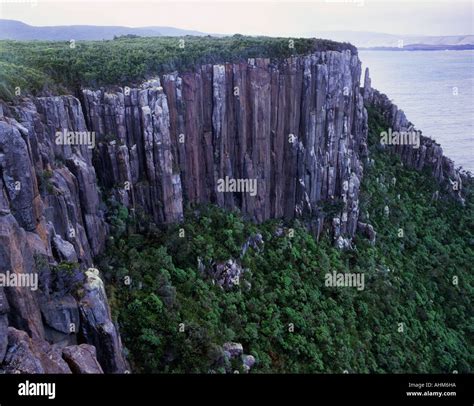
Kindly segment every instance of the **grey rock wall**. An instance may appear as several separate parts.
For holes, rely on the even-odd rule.
[[[202,66],[194,72],[168,74],[144,84],[141,88],[123,89],[113,92],[103,90],[83,90],[85,111],[90,127],[98,136],[100,163],[97,171],[101,183],[114,190],[118,200],[128,207],[147,213],[158,223],[179,221],[183,215],[183,203],[213,203],[229,209],[238,209],[246,216],[258,222],[273,218],[305,217],[316,223],[316,229],[320,231],[325,214],[321,203],[327,201],[339,202],[340,233],[350,237],[355,233],[358,215],[358,193],[363,170],[361,160],[366,152],[366,113],[359,87],[360,65],[358,58],[350,53],[329,51],[275,62],[265,59],[250,60],[246,63]],[[218,187],[219,179],[250,179],[256,182],[256,193],[222,192]]]
[[[93,266],[92,258],[103,251],[108,230],[104,217],[97,179],[92,161],[92,151],[87,146],[61,145],[56,144],[56,132],[64,130],[83,132],[87,130],[79,101],[71,96],[26,99],[19,105],[8,107],[2,106],[0,118],[0,272],[6,277],[12,274],[16,281],[22,278],[26,282],[19,286],[3,287],[0,298],[0,363],[4,361],[3,369],[8,372],[62,372],[70,371],[61,356],[61,348],[83,339],[79,334],[86,330],[101,332],[94,338],[98,352],[108,358],[108,364],[103,368],[108,372],[122,372],[128,368],[121,353],[120,337],[108,311],[105,319],[79,319],[81,305],[64,286],[70,276],[63,275],[60,282],[51,269],[63,261],[70,261],[76,283],[82,280],[84,271]],[[34,360],[43,349],[57,357],[58,369],[52,369],[41,360]],[[100,298],[102,307],[108,309],[107,300],[104,293]]]

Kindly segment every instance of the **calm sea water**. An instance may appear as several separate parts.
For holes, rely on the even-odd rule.
[[[443,148],[444,154],[454,160],[456,165],[474,173],[474,51],[359,51],[359,56],[363,64],[363,72],[369,67],[373,87],[386,94],[404,111],[407,117],[423,134],[436,140]]]

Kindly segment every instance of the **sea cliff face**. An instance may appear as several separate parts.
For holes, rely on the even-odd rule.
[[[179,222],[183,217],[183,208],[194,203],[212,203],[228,209],[236,209],[257,223],[273,218],[303,218],[317,237],[325,224],[332,230],[335,244],[341,248],[348,247],[359,223],[359,189],[367,156],[367,105],[380,106],[395,129],[411,127],[403,113],[384,96],[372,89],[367,73],[364,88],[360,87],[361,63],[350,51],[325,51],[278,61],[255,59],[236,64],[204,65],[192,72],[166,74],[136,88],[84,89],[78,97],[68,96],[25,98],[17,105],[0,104],[0,273],[38,276],[38,287],[11,286],[0,289],[0,369],[9,372],[124,372],[128,369],[117,327],[112,320],[100,273],[94,269],[93,258],[104,250],[109,231],[105,216],[104,194],[108,193],[142,219],[159,224]],[[421,148],[401,146],[394,149],[408,165],[419,170],[427,165],[440,182],[461,180],[450,160],[443,156],[441,148],[430,139],[423,137]],[[256,181],[255,193],[225,191],[218,187],[223,179]],[[89,134],[95,145],[73,145],[57,141],[57,133]]]
[[[404,163],[409,167],[419,171],[427,169],[440,185],[450,192],[452,196],[461,202],[465,201],[462,195],[462,181],[463,175],[459,170],[455,168],[454,162],[443,154],[442,147],[434,140],[428,137],[421,135],[421,131],[415,129],[415,125],[408,120],[404,112],[391,102],[388,96],[372,88],[368,67],[365,73],[364,87],[362,91],[366,106],[375,108],[382,113],[386,122],[390,123],[390,129],[395,132],[402,133],[416,132],[420,133],[419,145],[415,147],[401,143],[397,145],[388,146],[388,149],[399,155]]]
[[[86,116],[90,129],[96,133],[101,161],[98,176],[101,184],[116,188],[117,198],[129,208],[139,208],[158,223],[179,221],[183,215],[183,203],[214,203],[229,209],[237,209],[258,223],[271,218],[305,216],[312,218],[319,233],[324,215],[320,204],[324,201],[341,201],[339,233],[351,236],[355,231],[358,214],[358,195],[362,169],[361,158],[366,150],[366,114],[359,88],[360,64],[358,58],[350,53],[329,51],[285,60],[273,65],[268,59],[257,59],[238,64],[206,65],[192,73],[174,73],[144,84],[143,88],[121,89],[117,92],[84,90],[83,95]],[[226,177],[230,179],[249,179],[257,181],[256,193],[232,193],[219,191],[218,182]],[[106,141],[112,133],[117,140]]]

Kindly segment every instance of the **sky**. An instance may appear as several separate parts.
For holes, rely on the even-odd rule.
[[[181,1],[159,0],[150,1],[100,0],[85,0],[81,1],[59,0],[52,1],[38,0],[0,0],[0,18],[18,20],[36,26],[85,24],[90,25],[119,25],[132,27],[155,26],[169,26],[186,29],[191,29],[209,33],[230,34],[238,33],[252,35],[289,36],[307,36],[318,32],[331,31],[365,31],[409,35],[455,35],[474,34],[474,20],[473,1],[455,0],[401,0],[395,1],[373,0],[306,0],[301,2],[278,0],[255,1],[245,0]]]

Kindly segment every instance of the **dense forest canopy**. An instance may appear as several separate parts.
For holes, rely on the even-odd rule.
[[[131,86],[140,82],[151,76],[174,71],[191,70],[202,64],[240,61],[249,58],[281,58],[310,53],[316,51],[350,49],[353,54],[357,53],[356,48],[350,44],[311,38],[279,38],[242,36],[238,34],[230,37],[196,37],[192,36],[139,38],[125,36],[105,41],[24,41],[0,40],[0,98],[11,101],[15,96],[15,90],[18,86],[23,94],[54,94],[73,93],[80,87],[98,87],[104,85]]]

